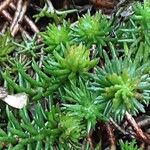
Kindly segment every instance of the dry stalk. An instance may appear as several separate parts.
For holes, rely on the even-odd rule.
[[[22,7],[23,1],[21,0],[19,0],[17,4],[17,6],[13,20],[11,24],[10,29],[12,31],[19,17],[20,13],[22,9]]]
[[[1,31],[2,34],[4,34],[8,26],[8,22],[5,22]]]
[[[129,133],[127,132],[122,128],[111,118],[110,117],[110,121],[115,128],[123,134],[125,135],[129,135]]]
[[[31,30],[35,33],[39,33],[40,32],[38,28],[30,18],[26,15],[24,17],[24,21],[30,26]],[[12,10],[16,11],[16,5],[15,7],[14,3],[10,3],[10,5],[8,6],[10,6]]]
[[[4,1],[0,3],[0,12],[1,12],[8,7],[8,5],[13,1],[11,0],[4,0]]]
[[[88,134],[87,139],[88,142],[90,146],[91,150],[94,150],[94,144],[93,146],[92,136],[93,130],[91,129]]]
[[[3,10],[2,13],[3,15],[9,23],[11,23],[13,19],[12,18],[10,14],[5,10]],[[30,41],[32,39],[28,33],[19,25],[19,29]]]
[[[114,135],[113,130],[110,124],[108,122],[106,125],[106,130],[109,137],[110,145],[110,150],[116,150],[116,140]]]
[[[126,116],[127,120],[131,125],[135,131],[136,133],[137,138],[141,141],[145,143],[150,144],[150,138],[149,140],[146,134],[144,134],[144,133],[138,125],[132,116],[132,115],[127,112],[126,111]]]
[[[150,126],[150,117],[149,116],[145,116],[144,118],[141,119],[143,120],[137,121],[138,126],[140,126],[142,128],[146,126]]]
[[[19,29],[19,26],[22,21],[27,9],[28,3],[28,1],[26,0],[23,4],[23,6],[18,8],[22,8],[18,10],[20,11],[17,12],[17,16],[16,17],[17,19],[13,27],[12,28],[12,35],[15,36]],[[18,3],[19,3],[19,2],[18,1]],[[16,11],[17,11],[17,10],[16,9]]]

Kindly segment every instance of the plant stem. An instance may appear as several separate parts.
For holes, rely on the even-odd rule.
[[[11,0],[4,0],[0,5],[0,12],[2,12],[5,8],[6,10],[6,7],[13,1]]]
[[[136,122],[132,116],[132,115],[127,112],[126,111],[126,116],[127,120],[131,125],[135,131],[136,133],[137,138],[145,143],[150,144],[150,139],[148,139],[148,138],[141,129]]]

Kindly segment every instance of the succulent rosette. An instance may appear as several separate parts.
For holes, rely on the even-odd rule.
[[[85,122],[87,125],[87,132],[90,132],[91,129],[95,128],[95,125],[98,119],[100,121],[105,121],[108,119],[104,116],[103,115],[103,108],[104,106],[94,93],[88,89],[88,84],[83,82],[80,77],[79,82],[79,86],[78,86],[73,83],[71,83],[71,86],[66,88],[65,87],[66,94],[64,97],[64,98],[67,102],[71,102],[68,104],[62,104],[66,107],[65,108],[69,113],[69,114],[73,116],[82,118],[83,122]]]
[[[83,43],[90,47],[94,44],[96,44],[97,47],[101,47],[101,46],[105,45],[108,38],[107,37],[109,34],[111,30],[111,21],[108,20],[105,15],[103,15],[99,12],[98,11],[95,15],[91,16],[90,13],[88,13],[79,19],[79,20],[78,24],[74,27],[71,29],[73,30],[72,35],[74,37],[74,41],[78,43],[82,42]]]
[[[131,114],[135,115],[140,112],[144,112],[145,111],[144,106],[149,104],[150,98],[150,78],[149,74],[146,70],[149,63],[139,66],[139,64],[128,59],[127,58],[123,60],[121,59],[115,58],[110,61],[107,56],[107,58],[105,64],[102,68],[97,68],[96,71],[96,75],[94,75],[95,82],[93,88],[97,93],[98,94],[100,99],[105,103],[106,103],[105,112],[109,112],[112,116],[114,118],[118,121],[122,120],[127,110]]]
[[[56,51],[53,52],[54,58],[50,58],[50,60],[47,60],[46,64],[45,62],[45,70],[52,75],[57,78],[66,79],[71,79],[69,80],[76,79],[76,77],[81,76],[85,73],[87,73],[90,69],[94,68],[94,66],[98,63],[98,59],[96,59],[90,60],[90,50],[89,50],[84,46],[81,43],[79,46],[73,45],[75,46],[69,46],[62,51],[64,51],[64,55],[62,56]]]
[[[54,49],[60,50],[61,45],[64,45],[65,47],[66,43],[71,43],[72,39],[72,37],[70,35],[70,24],[65,22],[64,24],[63,22],[63,25],[56,26],[58,25],[53,24],[47,27],[47,30],[45,32],[41,33],[42,39],[43,37],[43,42],[44,42],[46,46],[45,50],[50,51],[56,50]]]

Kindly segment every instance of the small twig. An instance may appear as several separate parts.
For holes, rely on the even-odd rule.
[[[129,133],[127,132],[122,128],[111,118],[110,117],[110,121],[115,128],[119,131],[125,135],[129,135]]]
[[[145,131],[150,135],[150,128]]]
[[[8,22],[5,22],[1,31],[2,34],[5,33],[6,30],[8,26]]]
[[[108,134],[110,143],[111,145],[110,146],[110,150],[116,150],[116,142],[115,138],[112,127],[111,126],[108,122],[106,125],[106,130]]]
[[[3,10],[2,13],[3,15],[6,19],[8,21],[11,23],[12,22],[12,18],[9,13],[5,10]]]
[[[146,117],[142,119],[142,120],[137,122],[138,126],[140,126],[142,128],[146,126],[149,126],[150,124],[150,117],[148,116],[146,116]]]
[[[150,139],[148,139],[148,136],[147,138],[146,134],[143,133],[143,132],[136,122],[132,116],[132,115],[127,112],[126,111],[126,116],[127,120],[132,126],[136,133],[137,138],[145,143],[150,144]]]
[[[39,12],[40,11],[43,9],[38,6],[34,4],[30,4],[30,7],[35,10]]]
[[[40,32],[38,28],[30,18],[26,15],[24,17],[25,22],[29,25],[33,32],[38,33]],[[16,11],[16,6],[12,3],[10,3],[10,7],[15,11]]]
[[[64,10],[65,9],[69,9],[70,3],[70,1],[66,0],[64,0],[63,5]]]
[[[87,139],[84,139],[83,141],[81,150],[85,150],[85,146],[87,141]]]
[[[4,1],[0,3],[0,12],[2,12],[5,8],[6,10],[6,7],[10,4],[12,0],[4,0]]]
[[[145,143],[141,143],[140,145],[140,149],[143,150],[145,150],[146,146]]]
[[[55,11],[54,7],[51,1],[52,0],[46,0],[46,2],[48,6],[48,10],[52,13],[56,12]]]
[[[42,65],[44,58],[44,54],[43,56],[44,52],[43,48],[41,48],[41,52],[40,53],[41,55],[39,65],[40,69],[42,66]]]
[[[74,8],[76,8],[76,6],[74,0],[71,0],[72,3]]]
[[[91,148],[91,150],[94,150],[94,146],[92,140],[92,138],[91,138],[93,130],[90,130],[89,134],[88,132],[88,136],[87,139]]]
[[[10,14],[5,10],[3,10],[2,13],[3,15],[10,24],[12,22],[12,18]],[[28,33],[19,25],[19,29],[30,41],[32,39]]]
[[[22,7],[23,1],[21,0],[19,0],[17,4],[17,6],[13,20],[11,24],[10,29],[12,31],[19,17]]]
[[[150,150],[150,146],[149,144],[145,150]]]
[[[17,33],[19,29],[19,25],[22,21],[27,9],[28,4],[28,0],[27,0],[23,3],[23,7],[22,5],[20,12],[18,10],[19,15],[17,20],[16,23],[12,29],[12,34],[13,36],[17,34],[15,33]]]

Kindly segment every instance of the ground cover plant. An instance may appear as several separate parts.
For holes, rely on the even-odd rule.
[[[0,129],[0,149],[17,150],[109,150],[150,150],[150,85],[150,54],[149,50],[150,44],[150,0],[143,1],[109,0],[90,1],[70,0],[55,1],[45,0],[34,1],[22,0],[8,0],[0,2],[0,19],[2,23],[0,26],[1,33],[0,38]]]

